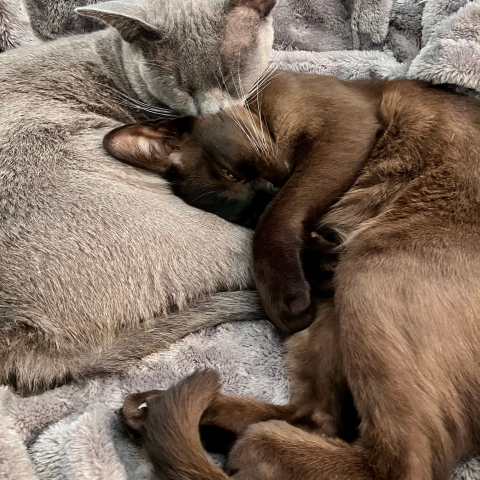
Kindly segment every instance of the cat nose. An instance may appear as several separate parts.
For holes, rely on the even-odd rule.
[[[278,187],[270,182],[266,180],[262,179],[258,179],[256,182],[255,189],[257,191],[262,191],[272,195],[276,194],[278,190]]]
[[[203,104],[199,107],[199,111],[201,116],[212,115],[216,114],[220,111],[220,107],[217,105],[209,104],[211,105],[205,105]]]
[[[204,116],[217,114],[221,110],[221,105],[212,98],[195,98],[195,107],[197,111],[196,115]]]
[[[270,182],[268,182],[268,192],[272,195],[277,193],[279,189],[278,186],[275,185]]]

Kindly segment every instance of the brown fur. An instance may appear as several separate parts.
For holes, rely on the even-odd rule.
[[[282,409],[251,401],[216,396],[203,418],[241,434],[229,457],[228,470],[235,480],[355,479],[446,480],[459,459],[480,452],[480,331],[478,321],[480,302],[480,103],[416,82],[354,82],[350,84],[327,78],[287,74],[273,81],[261,96],[262,116],[279,148],[279,159],[297,157],[293,174],[263,215],[254,238],[255,269],[260,293],[274,323],[292,332],[309,323],[311,307],[309,291],[300,261],[302,250],[315,221],[340,197],[321,219],[320,235],[342,239],[334,279],[335,295],[318,305],[314,323],[286,342],[293,386],[291,405]],[[351,415],[345,414],[351,399],[361,421],[357,439],[350,444],[338,438],[350,436]]]
[[[333,78],[283,72],[250,102],[252,112],[237,108],[214,117],[193,117],[169,122],[121,127],[106,136],[104,144],[109,153],[124,161],[159,173],[171,181],[174,192],[190,204],[215,213],[229,220],[254,228],[259,216],[270,202],[256,230],[253,250],[256,284],[266,310],[273,322],[284,331],[292,333],[308,326],[313,319],[308,285],[301,264],[301,251],[306,238],[313,231],[320,216],[351,187],[367,159],[381,126],[379,109],[383,91],[387,84],[383,82],[346,82]],[[258,150],[238,126],[241,121],[245,125],[244,130],[260,144],[265,144],[259,159]],[[421,89],[423,84],[407,81],[406,85]],[[273,200],[274,185],[284,185]],[[226,171],[232,180],[217,170]]]
[[[193,374],[166,392],[153,391],[127,396],[119,417],[129,433],[135,438],[141,437],[143,447],[153,466],[154,479],[163,480],[209,480],[216,478],[225,480],[229,477],[217,468],[213,462],[206,457],[200,438],[198,427],[202,415],[215,398],[220,387],[218,376],[212,370]],[[148,407],[139,409],[140,404],[148,402]]]

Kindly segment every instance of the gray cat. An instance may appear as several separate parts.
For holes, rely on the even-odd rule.
[[[244,292],[218,294],[186,312],[159,319],[173,306],[183,308],[190,300],[219,291],[251,286],[250,254],[251,232],[193,208],[171,194],[163,179],[113,160],[102,150],[102,139],[110,129],[167,112],[159,106],[163,103],[183,114],[212,113],[230,102],[241,102],[267,63],[273,39],[270,12],[276,0],[146,0],[142,1],[112,1],[81,9],[81,13],[108,23],[111,27],[94,33],[57,40],[32,47],[14,49],[0,54],[0,382],[15,385],[20,392],[37,391],[70,379],[124,370],[135,360],[203,326],[234,319],[263,318],[255,293]]]

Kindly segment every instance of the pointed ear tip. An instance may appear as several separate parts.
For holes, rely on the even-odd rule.
[[[245,6],[253,8],[259,12],[262,17],[266,17],[270,15],[273,9],[279,1],[275,0],[230,0],[233,5],[238,6]]]
[[[90,6],[85,6],[83,7],[76,7],[74,10],[76,14],[86,16],[90,16],[95,13],[95,9]]]

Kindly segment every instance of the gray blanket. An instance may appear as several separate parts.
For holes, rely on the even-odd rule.
[[[282,343],[274,328],[267,323],[246,322],[229,324],[197,333],[186,338],[166,351],[145,359],[135,368],[120,377],[94,380],[81,384],[63,387],[36,397],[20,399],[7,388],[0,387],[0,479],[11,480],[45,479],[120,480],[140,480],[149,478],[149,467],[139,451],[122,435],[117,422],[116,411],[127,393],[155,388],[165,388],[199,367],[211,367],[220,371],[226,393],[252,396],[277,403],[288,401],[288,384],[284,370]],[[301,71],[336,75],[343,78],[392,77],[411,77],[449,85],[471,96],[480,92],[480,3],[456,0],[282,0],[276,12],[277,50],[273,60],[279,67]],[[480,460],[473,459],[459,466],[454,475],[455,479],[480,479]]]

